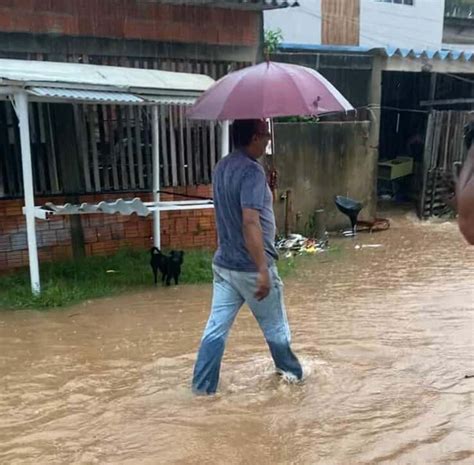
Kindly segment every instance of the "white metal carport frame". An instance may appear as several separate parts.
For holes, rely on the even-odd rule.
[[[167,210],[210,208],[208,201],[198,201],[160,202],[160,162],[158,104],[189,105],[215,82],[209,76],[155,70],[83,64],[0,59],[0,100],[10,100],[18,117],[19,125],[24,193],[24,212],[26,219],[31,287],[33,294],[40,294],[41,288],[35,222],[35,203],[30,138],[29,115],[29,102],[143,105],[152,106],[152,147],[153,179],[152,183],[153,195],[153,235],[154,245],[160,248],[160,212]],[[222,122],[221,155],[225,156],[229,150],[229,129],[228,122]]]

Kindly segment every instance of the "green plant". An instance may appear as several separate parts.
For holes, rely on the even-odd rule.
[[[283,35],[281,29],[274,30],[265,30],[264,35],[264,45],[265,53],[269,55],[270,54],[275,53],[278,49],[283,40]]]

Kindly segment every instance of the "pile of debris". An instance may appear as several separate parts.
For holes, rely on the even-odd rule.
[[[299,234],[291,234],[285,238],[279,238],[276,243],[277,250],[282,253],[285,258],[289,258],[295,255],[312,254],[323,252],[327,250],[328,246],[328,240],[327,235],[323,240],[319,240],[307,238]]]

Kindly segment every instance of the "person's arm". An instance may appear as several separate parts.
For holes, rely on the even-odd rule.
[[[242,212],[243,218],[243,233],[245,244],[251,258],[256,265],[258,271],[257,288],[255,296],[258,300],[263,300],[269,293],[271,284],[267,261],[265,254],[263,236],[260,220],[260,215],[258,210],[247,208],[243,208]]]
[[[467,241],[472,245],[474,245],[474,145],[471,145],[467,158],[460,173],[456,189],[456,201],[457,205],[459,229]]]
[[[263,169],[260,165],[254,164],[248,168],[243,178],[241,186],[240,199],[242,211],[242,232],[247,250],[258,271],[255,297],[259,300],[263,300],[268,294],[270,290],[270,278],[267,261],[264,248],[264,243],[263,234],[260,221],[260,212],[264,206],[264,202],[265,192],[267,187],[265,174]]]

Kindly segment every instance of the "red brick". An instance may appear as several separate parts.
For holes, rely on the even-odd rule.
[[[84,237],[84,241],[87,243],[91,243],[99,241],[98,240],[98,238],[96,228],[89,228],[83,230]]]
[[[70,242],[71,240],[71,234],[70,230],[66,229],[64,229],[56,232],[57,240],[59,243]]]
[[[110,230],[111,228],[111,232],[112,238],[113,240],[120,239],[124,237],[124,229],[123,224],[114,224],[116,225],[111,225]]]
[[[6,252],[2,252],[1,254],[0,252],[0,269],[5,269],[7,266],[7,254]]]
[[[12,218],[8,217],[8,219],[5,217],[0,219],[0,231],[2,231],[5,233],[13,232],[17,232],[18,230],[18,223],[16,218]]]
[[[23,263],[23,256],[21,251],[13,251],[7,253],[7,258],[8,264],[9,266],[13,264],[17,265]]]
[[[258,23],[259,13],[252,11],[239,11],[215,8],[197,7],[158,4],[154,3],[120,2],[113,0],[89,1],[79,0],[18,0],[8,2],[9,8],[2,8],[0,28],[5,31],[60,32],[71,35],[81,34],[89,36],[112,37],[128,37],[143,39],[187,42],[226,43],[234,45],[256,45],[258,41]],[[201,27],[206,23],[213,26],[206,28]]]
[[[100,226],[104,224],[104,215],[100,214],[94,214],[89,217],[89,222],[90,226]]]
[[[54,230],[65,229],[66,226],[63,218],[59,217],[53,217],[52,219],[48,221],[50,230]]]
[[[112,240],[112,233],[110,227],[106,226],[102,227],[98,227],[97,230],[97,237],[98,241],[108,241]]]
[[[22,10],[34,11],[35,4],[35,0],[15,0],[14,7],[15,9]]]
[[[55,244],[57,240],[56,232],[54,231],[43,231],[38,234],[38,247],[50,246]]]
[[[126,228],[125,231],[125,238],[134,238],[139,236],[138,230],[135,228]]]

